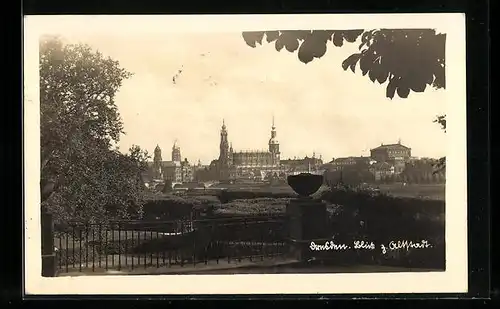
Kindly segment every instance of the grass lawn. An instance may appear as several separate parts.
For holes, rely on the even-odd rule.
[[[380,191],[394,196],[403,197],[416,197],[440,200],[445,200],[445,184],[410,184],[403,186],[400,184],[382,184],[378,186]]]

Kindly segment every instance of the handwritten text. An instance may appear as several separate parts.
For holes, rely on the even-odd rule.
[[[377,247],[374,242],[362,240],[355,240],[351,243],[337,243],[333,241],[327,241],[322,244],[318,244],[314,242],[310,243],[309,247],[311,251],[336,251],[359,250],[375,250]],[[397,241],[391,241],[387,244],[381,244],[379,247],[382,254],[387,254],[388,251],[399,251],[401,250],[408,251],[411,249],[421,249],[432,248],[432,245],[426,240],[422,240],[417,242],[413,241],[403,240]]]
[[[421,249],[430,248],[433,246],[426,240],[421,240],[420,242],[416,242],[405,240],[401,240],[399,241],[390,241],[388,245],[381,245],[381,249],[383,254],[386,254],[388,250],[389,251],[405,250],[408,251],[411,249]]]

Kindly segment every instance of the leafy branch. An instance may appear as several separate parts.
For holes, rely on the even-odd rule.
[[[386,85],[386,97],[393,99],[396,93],[400,98],[407,98],[411,92],[422,92],[429,86],[436,88],[445,88],[445,47],[446,35],[436,33],[435,29],[378,29],[370,30],[356,29],[354,30],[294,30],[243,32],[242,36],[248,46],[255,48],[266,41],[269,43],[274,42],[277,51],[286,50],[291,53],[297,51],[298,59],[306,64],[325,55],[330,41],[334,47],[341,47],[346,43],[359,43],[359,53],[352,54],[342,62],[342,67],[346,72],[349,68],[354,74],[358,65],[363,76],[367,76],[371,81]]]

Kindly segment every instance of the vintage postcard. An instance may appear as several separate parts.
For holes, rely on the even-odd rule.
[[[25,294],[305,294],[467,292],[467,231],[465,21],[464,14],[359,14],[351,15],[89,16],[26,16],[24,26]]]

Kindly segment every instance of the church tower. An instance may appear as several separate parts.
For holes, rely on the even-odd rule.
[[[177,144],[177,140],[175,140],[172,149],[172,161],[175,162],[181,162],[182,159],[181,156],[180,148]]]
[[[158,144],[154,150],[153,167],[154,170],[153,175],[154,173],[153,177],[156,179],[163,179],[162,162],[161,149]]]
[[[280,163],[280,158],[279,143],[276,136],[276,129],[274,121],[274,117],[273,115],[272,124],[271,137],[269,141],[269,150],[272,154],[273,165],[279,165]]]
[[[228,179],[229,160],[229,149],[228,134],[224,120],[223,121],[223,122],[220,135],[220,144],[219,167],[219,174],[220,180],[224,180]]]

